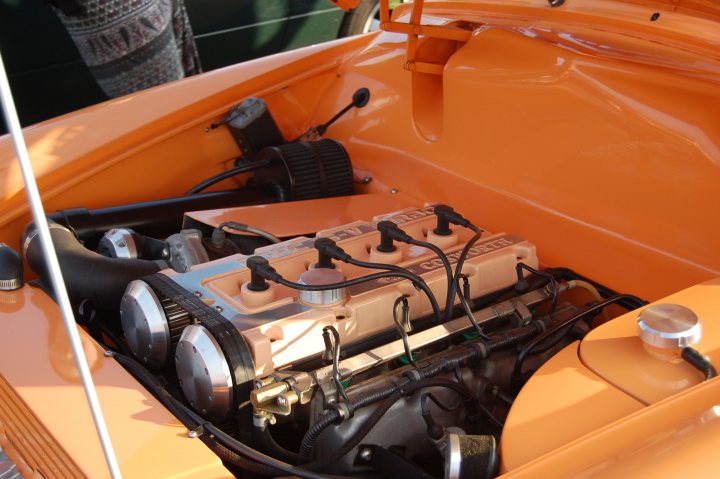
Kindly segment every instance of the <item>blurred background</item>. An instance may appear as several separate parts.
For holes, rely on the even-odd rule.
[[[203,72],[270,54],[327,41],[341,37],[379,29],[379,0],[364,0],[355,11],[346,13],[326,0],[184,0],[198,50]],[[108,99],[93,78],[70,37],[53,10],[44,0],[0,0],[0,47],[15,99],[21,123],[26,126],[88,106]],[[7,132],[0,117],[0,134]]]

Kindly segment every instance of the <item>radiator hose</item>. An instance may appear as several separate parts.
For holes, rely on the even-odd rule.
[[[72,302],[76,306],[84,300],[91,300],[100,310],[119,311],[120,302],[127,285],[131,281],[156,272],[168,267],[164,262],[138,259],[108,258],[85,248],[70,230],[54,222],[49,222],[50,232],[65,283]],[[23,255],[31,269],[37,274],[44,285],[50,285],[48,272],[37,230],[32,222],[25,229],[22,236]]]

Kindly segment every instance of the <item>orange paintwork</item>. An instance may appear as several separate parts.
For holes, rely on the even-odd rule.
[[[25,404],[11,385],[0,375],[0,446],[17,466],[23,477],[32,477],[37,474],[44,478],[63,477],[83,477],[84,475],[62,447],[48,431],[45,427]]]
[[[107,468],[56,304],[39,289],[27,285],[17,292],[0,292],[0,369],[4,380],[11,384],[19,398],[35,417],[26,418],[25,425],[38,420],[50,436],[49,443],[61,444],[69,458],[87,478],[108,477]],[[121,470],[126,477],[150,477],[215,478],[231,476],[219,460],[200,440],[187,438],[187,429],[113,359],[104,357],[102,349],[82,331],[83,344]],[[16,423],[3,415],[14,414],[11,408],[0,407],[0,421],[13,442],[32,446],[31,441],[10,435],[10,427]],[[46,454],[40,445],[25,459],[29,464],[46,463],[36,456]],[[62,469],[50,470],[42,468],[43,477],[73,477]]]
[[[519,393],[505,422],[501,442],[503,471],[513,470],[531,460],[643,408],[644,404],[634,399],[596,375],[581,362],[578,356],[579,343],[574,343],[556,355],[536,372]]]
[[[646,352],[638,336],[636,319],[638,311],[623,316],[598,327],[587,335],[579,350],[581,361],[596,374],[626,393],[644,404],[652,404],[702,382],[703,378],[701,374],[683,361],[670,362],[655,358]],[[710,357],[713,364],[720,364],[720,323],[717,319],[720,308],[720,278],[681,291],[661,300],[660,302],[684,305],[693,310],[701,319],[703,332],[702,339],[694,347]]]
[[[472,31],[461,39],[418,38],[417,59],[440,67],[428,73],[403,69],[408,54],[404,34],[372,34],[253,61],[117,100],[25,130],[47,209],[106,206],[177,195],[202,179],[228,168],[240,152],[225,129],[204,130],[237,102],[250,95],[263,96],[286,138],[293,138],[337,113],[360,85],[371,89],[369,106],[347,113],[326,134],[344,143],[360,176],[374,179],[356,189],[363,194],[399,190],[400,203],[446,202],[493,231],[510,231],[531,240],[544,264],[567,266],[613,288],[656,300],[710,279],[670,299],[697,308],[705,322],[707,336],[701,347],[720,362],[716,322],[720,232],[720,93],[720,32],[715,5],[704,1],[684,2],[675,10],[658,1],[568,1],[561,8],[548,8],[546,0],[496,0],[484,2],[425,2],[424,24],[445,25],[461,22]],[[510,415],[503,440],[504,466],[512,470],[508,477],[554,477],[572,474],[638,475],[703,474],[718,445],[717,421],[707,414],[720,396],[720,381],[698,384],[697,373],[683,365],[649,363],[632,332],[634,312],[599,327],[582,343],[560,353],[530,380]],[[27,287],[18,293],[0,293],[18,303],[0,302],[0,372],[88,477],[106,476],[103,459],[70,362],[54,304],[41,291]],[[106,359],[84,334],[112,437],[125,475],[227,475],[204,445],[186,438],[184,429],[113,361]],[[0,140],[0,240],[17,247],[17,236],[29,217],[8,138]],[[655,374],[669,374],[667,381],[643,380],[620,358]],[[400,6],[393,20],[407,23],[412,6]],[[260,214],[253,217],[253,224],[273,231],[274,223]],[[656,8],[663,11],[659,21],[649,21]],[[677,452],[657,458],[654,454],[667,448]]]
[[[502,437],[503,469],[511,471],[530,461],[616,421],[620,424],[630,413],[644,409],[652,412],[659,403],[703,382],[703,375],[684,362],[663,361],[651,356],[643,347],[639,338],[636,319],[639,311],[633,311],[612,320],[591,331],[580,344],[575,343],[556,355],[538,370],[523,388],[514,403],[506,422]],[[720,277],[658,300],[658,302],[681,304],[695,311],[703,322],[703,337],[695,347],[708,355],[714,364],[720,364],[720,324],[716,319],[720,306]],[[712,420],[719,424],[720,419],[703,416],[702,423]],[[673,430],[658,432],[670,436]],[[718,439],[712,439],[711,444],[717,444]],[[681,436],[677,442],[687,440]],[[605,445],[606,455],[611,454]]]
[[[719,425],[720,419],[716,405],[720,394],[720,379],[714,379],[664,400],[652,407],[645,408],[569,443],[503,476],[506,479],[577,477],[615,478],[625,477],[714,477],[716,473],[716,457],[720,441]]]
[[[304,201],[301,206],[303,210],[312,211],[312,214],[298,214],[298,205],[293,203],[284,203],[192,212],[187,216],[203,224],[215,227],[224,222],[233,221],[253,225],[262,224],[265,230],[280,238],[307,235],[319,231],[362,220],[369,221],[375,216],[399,210],[416,205],[405,194],[380,193]]]

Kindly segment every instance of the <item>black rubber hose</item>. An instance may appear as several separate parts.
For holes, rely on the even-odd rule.
[[[220,173],[209,178],[196,185],[186,192],[185,195],[194,195],[199,193],[205,189],[224,180],[240,174],[256,170],[257,169],[266,167],[270,165],[270,160],[265,160],[242,165]]]
[[[269,186],[259,186],[227,191],[209,192],[191,196],[184,196],[90,210],[83,208],[67,209],[48,215],[48,218],[71,229],[88,247],[93,248],[105,232],[113,228],[130,228],[140,234],[152,237],[165,237],[180,230],[186,212],[233,207],[244,205],[273,203],[279,201],[274,191]]]
[[[247,470],[252,473],[272,476],[289,475],[312,479],[325,479],[329,477],[299,468],[268,456],[242,443],[231,437],[211,423],[206,421],[177,400],[145,368],[132,358],[116,354],[114,358],[127,370],[176,417],[191,431],[202,426],[203,432],[199,437],[214,452],[219,456],[235,466]]]
[[[691,347],[686,347],[682,350],[681,355],[682,359],[686,361],[705,376],[705,380],[709,380],[717,376],[717,372],[708,357]]]
[[[339,460],[357,446],[394,404],[404,396],[411,394],[419,389],[431,387],[442,387],[453,390],[459,393],[465,401],[473,397],[467,387],[451,380],[440,378],[426,378],[408,384],[397,390],[383,401],[367,419],[362,424],[353,435],[327,457],[321,460],[303,465],[304,468],[312,470],[320,469]]]
[[[118,311],[123,293],[129,282],[160,271],[162,267],[154,261],[135,259],[109,258],[84,248],[69,230],[53,223],[50,232],[70,298],[75,305],[84,300],[91,300],[97,306],[110,311]],[[29,224],[25,231],[22,242],[25,247],[24,253],[29,266],[46,284],[50,284],[44,256],[38,235],[33,235],[35,225]]]

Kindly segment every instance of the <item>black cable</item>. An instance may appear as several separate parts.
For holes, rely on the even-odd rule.
[[[558,298],[558,287],[557,282],[552,274],[542,271],[537,270],[519,261],[516,266],[517,270],[523,269],[537,276],[547,278],[550,283],[549,286],[551,289],[552,296],[550,314],[552,316],[556,310],[557,306]],[[517,274],[520,276],[520,273]]]
[[[411,275],[415,279],[414,284],[423,284],[427,289],[423,288],[423,290],[430,301],[437,320],[439,323],[441,319],[441,311],[439,310],[439,306],[433,292],[426,285],[422,278],[405,268],[390,264],[369,262],[368,262],[349,257],[344,260],[349,264],[370,269],[379,269]]]
[[[437,246],[431,243],[410,238],[408,242],[410,244],[426,248],[432,251],[441,261],[446,272],[447,280],[447,292],[445,308],[446,314],[446,320],[449,320],[452,313],[454,302],[454,296],[450,296],[451,290],[451,284],[453,280],[453,275],[452,268],[448,259],[444,252]]]
[[[483,388],[484,392],[488,394],[494,398],[498,399],[507,406],[512,406],[513,402],[514,402],[512,398],[507,395],[501,390],[499,386],[488,382]]]
[[[717,372],[708,357],[691,347],[684,347],[681,353],[681,357],[692,366],[699,371],[705,376],[705,380],[709,380],[717,376]]]
[[[578,273],[571,269],[564,267],[554,267],[552,268],[547,268],[543,271],[553,274],[557,279],[563,279],[567,281],[575,279],[584,281],[594,286],[598,291],[602,297],[607,298],[620,294],[612,289]],[[617,304],[629,310],[633,310],[649,304],[648,301],[633,295],[626,295],[629,299],[616,302]]]
[[[185,193],[185,196],[197,194],[209,187],[224,180],[243,173],[253,171],[257,169],[266,167],[270,165],[270,160],[266,160],[264,161],[260,161],[254,162],[240,166],[238,166],[220,173],[209,178],[196,185]]]
[[[446,412],[452,412],[456,410],[463,404],[463,400],[459,399],[457,403],[452,406],[448,406],[444,404],[433,394],[429,392],[426,392],[421,395],[420,400],[421,412],[426,413],[430,413],[429,408],[427,403],[429,399],[440,409]]]
[[[198,415],[171,395],[144,367],[129,357],[117,354],[113,357],[148,389],[162,404],[190,430],[196,430],[202,428],[201,440],[214,452],[232,464],[256,474],[269,475],[289,474],[309,479],[325,479],[331,476],[323,475],[294,466],[266,455],[238,441]]]
[[[296,452],[288,450],[277,443],[271,434],[269,425],[265,425],[264,427],[255,427],[253,436],[256,443],[266,452],[270,454],[274,457],[290,464],[297,464],[299,461],[299,456]]]
[[[370,431],[393,405],[404,396],[412,394],[414,391],[429,387],[442,387],[453,390],[459,393],[463,399],[471,399],[472,395],[468,388],[448,379],[438,378],[425,378],[408,384],[397,390],[383,401],[367,419],[361,425],[350,438],[346,439],[341,446],[324,459],[303,465],[303,467],[313,470],[321,469],[339,460],[357,446]]]
[[[341,397],[345,401],[349,400],[340,379],[339,367],[340,357],[340,340],[339,333],[334,326],[325,326],[323,329],[323,334],[329,334],[332,339],[332,376],[338,395],[338,401]]]
[[[310,479],[325,479],[329,476],[318,474],[303,468],[300,468],[268,456],[233,438],[211,423],[207,422],[200,422],[206,434],[207,433],[223,446],[228,447],[231,451],[236,452],[259,463],[267,465],[284,473]],[[205,421],[197,415],[183,404],[174,399],[179,407],[183,409],[189,414],[195,415],[196,420]]]
[[[504,428],[504,422],[495,416],[486,406],[479,402],[478,401],[477,405],[483,412],[490,421],[497,427],[501,429]]]
[[[493,353],[513,346],[537,334],[543,330],[544,326],[537,326],[543,321],[536,321],[527,326],[517,328],[498,334],[494,334],[489,340],[476,342],[482,344],[482,348],[466,347],[451,361],[443,358],[443,364],[434,366],[429,364],[422,368],[413,370],[422,378],[429,378],[445,370],[449,367],[453,368],[462,362],[474,359],[484,359]],[[316,441],[322,432],[342,418],[337,409],[330,409],[313,426],[308,429],[302,440],[300,451],[301,458],[310,458]],[[386,398],[405,386],[410,380],[404,376],[400,381],[367,393],[356,399],[352,399],[347,405],[351,412]]]
[[[266,278],[277,283],[287,287],[299,290],[312,291],[322,291],[349,287],[366,282],[384,278],[392,278],[397,277],[410,280],[416,287],[421,289],[427,296],[431,304],[436,319],[440,321],[442,317],[441,311],[432,291],[423,280],[417,281],[418,277],[410,273],[395,271],[385,271],[367,275],[336,283],[321,285],[307,285],[290,281],[279,276],[275,278]]]
[[[409,306],[407,296],[403,295],[396,299],[393,306],[393,319],[398,333],[401,337],[408,362],[414,367],[418,367],[412,355],[412,351],[409,344],[408,330],[407,332],[404,324],[401,324],[397,317],[397,308],[402,302],[403,306],[403,319],[409,322],[407,315],[409,315]]]
[[[522,381],[522,366],[524,361],[531,351],[540,343],[565,327],[571,327],[573,324],[587,315],[600,310],[611,304],[617,303],[618,301],[630,299],[632,295],[616,295],[602,302],[596,304],[554,325],[546,331],[529,341],[521,350],[517,357],[512,375],[516,381]],[[558,342],[564,336],[559,336]]]
[[[466,294],[463,293],[461,288],[457,288],[457,295],[464,310],[466,315],[480,337],[484,339],[489,339],[489,338],[478,323],[475,317],[471,307],[467,300]],[[465,291],[469,290],[469,284],[467,276],[461,273],[460,278],[464,280],[465,284]]]
[[[471,224],[467,227],[472,230],[475,234],[466,244],[461,253],[456,264],[455,272],[450,284],[449,285],[448,297],[453,299],[454,304],[454,297],[456,293],[456,289],[462,270],[464,263],[466,260],[470,250],[481,237],[483,232],[484,231]],[[452,310],[446,312],[446,320],[450,320],[452,315]]]
[[[450,407],[443,404],[436,396],[429,392],[421,394],[420,401],[421,415],[426,424],[426,427],[428,435],[432,440],[437,441],[441,439],[444,433],[444,428],[437,423],[431,413],[428,403],[428,399],[435,403],[437,407],[446,412],[452,412],[458,409],[463,403],[462,397],[455,406]]]

